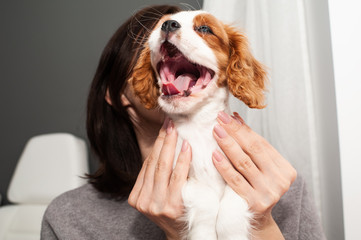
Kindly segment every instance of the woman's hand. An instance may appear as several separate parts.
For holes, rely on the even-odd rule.
[[[177,220],[183,215],[184,211],[183,201],[181,194],[182,188],[187,179],[191,158],[191,152],[190,145],[184,141],[175,167],[173,171],[173,162],[175,154],[175,150],[177,141],[177,134],[175,129],[171,120],[167,119],[164,123],[155,142],[154,146],[150,154],[144,162],[132,191],[129,196],[128,203],[155,223],[165,232],[168,240],[173,239],[180,239],[180,233],[182,229],[182,223]]]
[[[249,207],[255,218],[254,228],[252,232],[253,239],[284,239],[271,214],[272,209],[280,199],[283,194],[287,192],[297,175],[296,171],[287,160],[282,157],[265,139],[254,132],[248,127],[237,113],[232,117],[223,112],[220,112],[217,119],[220,124],[215,126],[213,134],[220,147],[227,157],[216,150],[213,154],[213,161],[216,168],[230,187],[238,194],[248,202]]]

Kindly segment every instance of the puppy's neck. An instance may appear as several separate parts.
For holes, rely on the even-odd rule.
[[[222,111],[229,113],[230,112],[229,108],[228,97],[228,93],[221,100],[217,97],[212,97],[206,100],[206,102],[190,113],[186,114],[168,114],[176,125],[192,125],[213,126],[217,118],[219,112]]]

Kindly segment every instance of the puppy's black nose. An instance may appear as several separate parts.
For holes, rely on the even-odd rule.
[[[181,28],[181,26],[177,21],[173,20],[169,20],[165,21],[162,25],[161,30],[168,33],[169,32],[173,32],[180,28]]]

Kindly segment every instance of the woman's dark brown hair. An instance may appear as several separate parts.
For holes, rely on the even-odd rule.
[[[88,175],[89,182],[98,190],[116,198],[124,198],[128,196],[133,186],[142,165],[142,159],[132,122],[129,115],[126,107],[122,105],[120,98],[121,94],[125,87],[128,79],[131,75],[136,61],[150,32],[163,15],[179,12],[181,9],[175,6],[163,5],[144,8],[136,13],[127,20],[114,34],[104,49],[89,92],[87,107],[87,132],[92,151],[96,154],[100,162],[98,170],[93,174]],[[111,106],[106,102],[105,97],[108,90],[112,105]]]

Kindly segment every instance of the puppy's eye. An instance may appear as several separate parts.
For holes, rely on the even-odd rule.
[[[201,26],[200,26],[196,28],[196,32],[197,31],[201,33],[209,34],[213,34],[213,32],[210,27],[209,27],[205,25]]]

